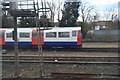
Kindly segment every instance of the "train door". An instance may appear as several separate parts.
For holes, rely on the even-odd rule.
[[[33,30],[32,33],[32,44],[34,45],[38,45],[38,43],[42,44],[43,46],[44,42],[44,31],[43,30],[37,31],[38,30]],[[39,34],[38,35],[38,33],[39,33]]]
[[[81,31],[79,29],[77,32],[77,45],[81,45]]]
[[[0,30],[0,45],[4,45],[5,43],[5,30]]]

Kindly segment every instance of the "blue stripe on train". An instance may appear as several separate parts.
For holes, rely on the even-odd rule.
[[[32,45],[32,42],[18,42],[18,45]],[[14,45],[14,42],[5,42],[5,45]]]
[[[45,45],[77,45],[77,42],[44,42]]]
[[[77,45],[77,42],[44,42],[44,45]],[[18,45],[32,45],[32,42],[18,42]],[[14,42],[5,42],[5,45],[14,45]]]

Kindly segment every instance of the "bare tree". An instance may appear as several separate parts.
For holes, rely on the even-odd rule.
[[[94,22],[99,21],[100,15],[99,13],[95,11],[95,12],[90,15],[89,16],[88,21],[90,22]]]
[[[111,9],[107,9],[104,11],[104,15],[103,15],[105,19],[103,20],[108,21],[112,21],[116,20],[118,16],[117,11],[115,8],[109,8]]]
[[[58,17],[58,23],[60,19],[60,15],[62,8],[62,4],[63,6],[64,1],[62,1],[58,0],[60,1],[52,0],[52,2],[47,2],[47,4],[50,9],[50,13],[48,14],[50,17],[52,22],[54,23],[56,14]],[[53,25],[54,27],[54,24]]]
[[[81,5],[79,9],[80,11],[80,16],[82,20],[82,24],[81,27],[82,25],[82,29],[83,39],[86,35],[86,34],[90,27],[89,27],[87,23],[93,20],[94,18],[93,13],[94,7],[90,5],[88,4],[90,3],[81,3]]]
[[[87,22],[92,19],[89,18],[93,18],[91,16],[93,15],[91,15],[94,8],[93,6],[88,5],[88,3],[81,3],[81,5],[79,9],[80,9],[80,16],[82,19],[83,24],[85,22]]]
[[[119,23],[118,19],[119,21],[118,16],[118,10],[114,8],[109,8],[108,10],[108,8],[104,11],[103,15],[104,19],[101,20],[108,21],[112,22],[106,25],[110,28],[108,29],[118,29],[118,23]]]

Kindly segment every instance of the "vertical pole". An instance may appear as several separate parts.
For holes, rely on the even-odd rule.
[[[2,8],[0,6],[0,28],[2,28]],[[0,62],[0,76],[2,77],[2,62]],[[0,60],[2,60],[2,45],[0,45],[0,57],[1,55]],[[1,5],[1,1],[0,3]],[[3,78],[1,78],[1,79],[2,79]]]
[[[19,68],[18,55],[18,47],[17,34],[17,17],[15,16],[13,16],[14,22],[14,35],[13,33],[14,39],[14,45],[15,59],[15,75],[13,76],[18,77],[19,77]],[[10,2],[10,11],[18,9],[18,7],[17,2]]]
[[[38,24],[39,16],[38,15],[36,16],[36,26],[37,26],[37,33],[38,35],[37,35],[37,38],[38,38],[38,53],[39,53],[39,62],[40,62],[39,67],[41,67],[39,68],[40,69],[39,72],[40,72],[40,78],[42,78],[42,65],[41,65],[42,60],[41,60],[42,58],[41,58],[41,55],[42,55],[42,47],[41,46],[42,46],[41,42],[40,42],[41,40],[40,39],[41,39],[41,35],[40,35],[40,28]],[[38,13],[37,13],[38,14]]]
[[[45,17],[46,15],[45,20],[45,25],[44,25],[47,29],[48,25],[47,17],[46,8],[46,0],[44,0],[44,4],[45,10]]]
[[[52,23],[52,27],[54,27],[54,14],[53,10],[54,12],[54,7],[50,7],[53,8],[51,10],[51,14],[52,18],[51,16]],[[52,5],[50,6],[53,6],[53,0],[52,1]]]
[[[40,52],[41,54],[40,55],[41,55],[40,62],[41,62],[41,77],[43,73],[43,53],[42,53],[42,42],[40,43],[40,48],[41,48]],[[43,27],[46,27],[44,26],[45,25],[45,22],[44,22],[44,17],[43,17]],[[42,8],[43,8],[43,1],[42,1]],[[43,11],[43,16],[45,16]],[[41,40],[43,36],[41,35]],[[43,9],[42,10],[43,10]],[[42,40],[41,41],[42,41]]]
[[[40,26],[38,25],[38,20],[39,20],[39,7],[37,6],[38,7],[37,16],[36,16],[36,26],[37,26],[37,32],[38,32],[38,53],[39,53],[39,61],[40,63],[39,63],[39,72],[40,72],[40,78],[42,78],[42,74],[43,74],[43,55],[42,55],[42,39],[41,39],[43,37],[40,31],[42,31],[40,30]],[[43,1],[40,2],[42,3],[42,7],[43,7]],[[37,0],[37,3],[38,3],[38,0]],[[38,5],[38,4],[37,4]]]
[[[14,17],[14,46],[15,58],[15,76],[18,77],[19,75],[19,68],[18,55],[18,47],[17,34],[17,17]]]
[[[60,4],[61,6],[60,0],[59,1],[58,12],[58,25],[59,27],[60,15]]]
[[[42,13],[43,19],[43,26],[45,30],[45,17],[44,19],[45,15],[45,14],[43,10],[44,6],[44,4],[43,0],[42,1],[42,11],[43,15]]]

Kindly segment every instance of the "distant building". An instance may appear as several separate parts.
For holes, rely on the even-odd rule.
[[[109,25],[113,22],[111,21],[97,21],[99,22],[94,22],[94,26],[95,24],[94,29],[96,30],[100,30],[109,29]]]

